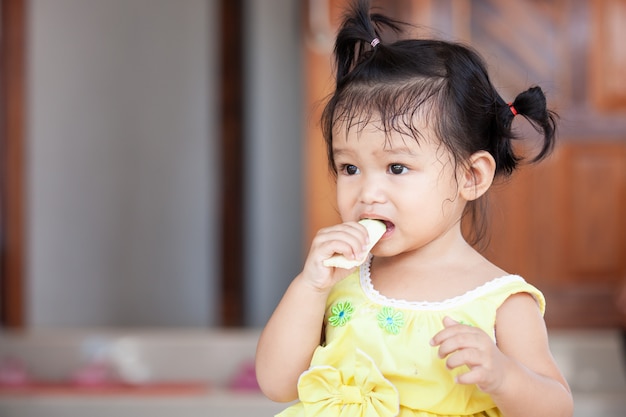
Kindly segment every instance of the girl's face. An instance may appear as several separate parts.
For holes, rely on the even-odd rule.
[[[394,132],[387,136],[375,123],[369,123],[361,132],[351,128],[348,132],[341,126],[336,130],[333,141],[334,163],[337,170],[337,198],[338,208],[343,221],[357,221],[363,218],[382,219],[387,225],[387,231],[372,252],[377,256],[391,256],[421,250],[437,242],[445,245],[446,237],[457,238],[460,233],[460,221],[466,201],[460,194],[460,184],[463,174],[457,170],[450,152],[435,139],[428,129],[421,129],[422,136],[419,143],[413,138]]]

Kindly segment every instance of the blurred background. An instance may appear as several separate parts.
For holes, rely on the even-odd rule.
[[[81,329],[89,334],[106,328],[124,332],[163,331],[221,332],[230,329],[249,330],[248,350],[253,352],[256,330],[264,324],[290,281],[301,268],[311,237],[320,227],[337,222],[332,181],[328,173],[318,121],[324,99],[332,87],[331,55],[334,33],[346,0],[1,0],[0,182],[0,321],[6,335],[14,331],[67,335],[61,329]],[[507,101],[536,83],[545,89],[550,107],[560,114],[559,144],[554,155],[540,166],[523,168],[510,182],[494,187],[491,197],[491,240],[485,254],[511,272],[518,273],[545,292],[548,304],[546,318],[558,350],[568,350],[574,341],[592,356],[613,357],[605,367],[618,376],[618,391],[623,393],[619,347],[624,321],[619,309],[619,293],[626,284],[626,49],[626,0],[537,0],[379,0],[372,4],[393,17],[416,23],[418,36],[433,36],[470,43],[486,58],[494,82]],[[581,380],[615,382],[590,364]],[[514,120],[521,133],[535,136],[524,120]],[[599,340],[599,352],[584,344],[592,339]]]
[[[200,0],[3,0],[2,175],[2,323],[10,327],[90,326],[261,326],[290,280],[299,271],[312,234],[320,227],[337,221],[318,122],[323,100],[332,86],[330,54],[334,32],[346,0],[298,2],[275,0],[227,2]],[[471,43],[486,59],[497,87],[507,101],[535,83],[544,87],[551,107],[561,115],[558,152],[547,163],[522,170],[507,187],[495,187],[492,194],[492,239],[486,255],[546,290],[551,306],[547,319],[555,326],[618,326],[614,295],[626,276],[625,166],[626,106],[626,49],[621,42],[626,14],[624,1],[395,1],[372,2],[387,14],[419,24],[418,35],[440,37]],[[533,137],[523,120],[515,120],[521,132]]]

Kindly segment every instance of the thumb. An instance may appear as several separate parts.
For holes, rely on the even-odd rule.
[[[444,327],[450,327],[458,324],[460,323],[447,316],[445,316],[443,320]]]

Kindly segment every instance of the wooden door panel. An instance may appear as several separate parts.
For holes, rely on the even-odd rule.
[[[525,167],[502,187],[496,185],[491,192],[491,243],[484,253],[488,258],[510,272],[519,274],[543,290],[548,300],[547,322],[553,327],[592,326],[615,326],[620,323],[615,304],[616,293],[626,275],[626,223],[623,218],[626,211],[626,141],[569,141],[565,139],[551,158],[539,165]]]
[[[626,0],[597,0],[592,3],[593,30],[592,34],[595,47],[590,49],[589,54],[591,66],[591,76],[590,93],[596,106],[605,110],[626,109],[626,47],[624,43],[626,36]]]
[[[568,272],[574,281],[583,282],[598,277],[615,277],[625,273],[624,221],[623,217],[626,212],[625,199],[626,157],[624,144],[600,144],[587,142],[568,146],[567,168],[570,178],[567,185],[569,210],[564,213],[570,217],[567,222],[569,234],[565,239]]]

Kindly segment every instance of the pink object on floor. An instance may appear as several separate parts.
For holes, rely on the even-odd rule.
[[[112,374],[109,364],[104,362],[90,362],[78,369],[72,376],[71,381],[75,384],[81,386],[97,386],[108,385],[115,381]]]
[[[11,357],[6,357],[0,363],[0,386],[9,386],[14,387],[27,385],[31,379],[25,365],[19,359]]]
[[[256,377],[255,368],[254,362],[244,362],[240,367],[237,373],[233,379],[230,388],[234,390],[256,391],[260,390]]]

